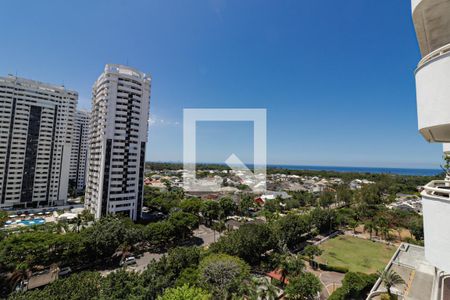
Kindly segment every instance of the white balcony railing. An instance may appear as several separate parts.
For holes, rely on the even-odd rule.
[[[450,43],[432,52],[425,56],[421,61],[415,73],[416,85],[417,106],[418,118],[418,129],[427,141],[434,142],[450,143],[450,112],[450,87],[449,83],[450,73]]]
[[[422,58],[418,64],[417,69],[417,70],[429,62],[449,52],[450,52],[450,44],[447,44],[431,52]]]
[[[429,198],[431,198],[439,200],[446,200],[450,201],[450,181],[446,180],[433,180],[426,185],[425,184],[424,189],[421,194],[424,199]]]
[[[424,189],[421,194],[422,198],[424,232],[425,244],[425,256],[430,263],[440,269],[448,273],[450,272],[450,227],[448,226],[450,215],[450,180],[434,180],[425,185]]]

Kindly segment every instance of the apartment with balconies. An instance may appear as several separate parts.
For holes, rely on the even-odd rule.
[[[82,110],[77,110],[75,114],[73,132],[72,144],[70,161],[69,184],[69,188],[73,189],[77,192],[85,189],[87,162],[87,158],[89,139],[89,123],[90,115],[88,111]]]
[[[67,200],[70,158],[74,117],[78,96],[77,92],[67,89],[63,86],[54,85],[12,76],[0,77],[0,208],[13,207],[34,207],[63,204]]]
[[[418,130],[425,140],[431,143],[443,143],[443,151],[446,156],[450,155],[450,122],[450,0],[412,0],[412,17],[422,58],[418,63],[415,70],[416,91],[418,118]],[[402,299],[450,299],[450,227],[448,221],[450,217],[450,176],[441,180],[436,180],[425,185],[421,193],[422,199],[424,227],[424,247],[402,244],[386,268],[394,270],[403,277],[406,284],[402,287],[397,289],[396,294]],[[385,290],[379,279],[370,293],[369,299],[373,299]]]
[[[108,64],[96,82],[93,87],[92,106],[90,124],[90,138],[88,156],[88,173],[85,197],[85,207],[91,211],[97,218],[110,214],[123,214],[134,220],[140,218],[142,209],[145,154],[148,130],[151,79],[149,75],[128,66]]]

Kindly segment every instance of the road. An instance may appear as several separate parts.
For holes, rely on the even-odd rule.
[[[219,235],[219,233],[214,231],[211,229],[203,225],[200,225],[199,228],[193,231],[193,236],[201,240],[201,244],[199,246],[207,247],[218,239],[220,235],[223,235],[223,233]],[[166,253],[155,253],[145,252],[142,256],[136,259],[136,265],[131,265],[126,267],[127,270],[139,272],[143,272],[153,259],[157,261]],[[120,267],[115,268],[117,269],[113,269],[103,270],[99,271],[101,275],[106,276],[110,273],[120,269]]]

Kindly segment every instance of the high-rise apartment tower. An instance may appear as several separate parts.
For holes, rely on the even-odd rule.
[[[70,157],[74,116],[78,98],[77,92],[69,90],[62,86],[58,86],[12,76],[0,77],[0,203],[0,207],[31,207],[64,204],[67,199]]]
[[[88,159],[88,177],[85,198],[85,206],[98,218],[107,214],[124,214],[135,220],[139,218],[141,214],[143,199],[143,185],[145,161],[145,153],[148,131],[151,77],[133,68],[125,66],[108,64],[94,85],[93,90],[92,107],[90,125],[90,141]]]

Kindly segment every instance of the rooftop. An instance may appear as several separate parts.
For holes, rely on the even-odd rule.
[[[395,253],[385,269],[386,270],[392,270],[402,277],[406,284],[398,285],[392,288],[393,293],[403,297],[402,299],[419,300],[426,300],[433,299],[432,294],[435,276],[435,269],[430,263],[426,261],[425,256],[424,248],[419,246],[403,243],[402,243]],[[380,279],[378,279],[371,291],[367,299],[379,299],[379,295],[386,292],[386,289]]]

